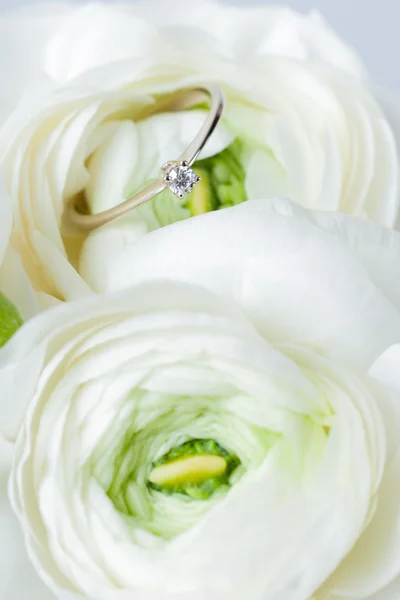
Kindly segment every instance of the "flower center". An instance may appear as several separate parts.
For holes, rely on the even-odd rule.
[[[160,227],[194,216],[239,204],[247,200],[247,193],[245,187],[245,171],[242,163],[244,143],[238,138],[220,153],[194,163],[194,171],[186,167],[177,167],[169,172],[170,180],[168,184],[169,188],[154,198],[151,205]]]
[[[233,143],[220,153],[206,159],[195,162],[196,173],[201,176],[201,181],[191,193],[188,199],[187,206],[192,216],[236,205],[241,203],[247,200],[247,194],[245,188],[245,172],[242,163],[243,144],[240,139],[236,139]]]
[[[172,449],[165,455],[153,463],[148,479],[148,487],[167,494],[182,494],[197,500],[206,500],[220,488],[230,486],[230,476],[240,463],[239,458],[221,447],[215,440],[209,439],[192,440]]]

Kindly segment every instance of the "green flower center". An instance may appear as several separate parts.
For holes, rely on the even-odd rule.
[[[248,200],[244,184],[245,180],[245,172],[241,162],[242,146],[241,140],[236,139],[232,144],[219,154],[201,161],[197,161],[193,167],[197,174],[202,178],[200,183],[196,186],[190,195],[186,206],[189,210],[192,216],[236,205]]]
[[[118,407],[113,420],[107,419],[107,425],[99,436],[88,463],[88,477],[93,477],[105,492],[113,506],[134,531],[145,531],[164,539],[170,539],[195,525],[206,513],[223,500],[230,491],[263,463],[269,451],[276,443],[280,436],[251,422],[229,410],[227,396],[190,396],[162,394],[135,387],[126,397],[112,400]]]
[[[245,187],[245,171],[242,163],[243,143],[240,139],[236,139],[224,150],[218,154],[203,160],[195,162],[193,166],[195,173],[201,177],[201,181],[194,188],[192,192],[180,200],[180,199],[167,189],[152,200],[152,207],[160,226],[165,226],[171,223],[208,212],[237,205],[247,200],[247,195]]]
[[[149,487],[158,491],[168,494],[182,494],[197,500],[203,500],[207,499],[223,486],[230,487],[230,476],[240,463],[239,458],[234,454],[229,452],[220,446],[214,439],[199,439],[189,441],[177,447],[173,448],[166,454],[152,464],[152,469],[149,475]]]

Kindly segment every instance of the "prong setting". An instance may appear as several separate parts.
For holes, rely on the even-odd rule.
[[[170,161],[168,161],[162,165],[162,171],[167,172],[171,169],[174,163]]]
[[[194,186],[200,181],[200,177],[192,170],[187,161],[175,162],[166,162],[162,169],[165,172],[164,181],[173,193],[180,198],[182,198],[193,190]]]

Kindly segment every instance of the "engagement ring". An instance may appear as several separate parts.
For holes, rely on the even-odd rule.
[[[220,119],[224,104],[224,99],[220,86],[213,84],[209,84],[182,90],[167,97],[162,100],[144,114],[141,118],[160,112],[181,111],[201,104],[208,100],[210,107],[206,121],[190,145],[177,160],[172,160],[165,163],[160,170],[160,176],[140,191],[115,207],[96,214],[90,214],[86,206],[82,206],[75,200],[69,203],[67,207],[69,220],[80,228],[88,231],[98,228],[149,201],[168,187],[172,192],[180,198],[191,192],[193,188],[200,180],[191,167],[213,132]]]

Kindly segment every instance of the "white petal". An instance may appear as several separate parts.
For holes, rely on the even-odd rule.
[[[67,301],[75,300],[92,294],[92,290],[70,263],[67,257],[47,238],[38,231],[31,231],[32,244],[37,254],[43,265],[46,275],[54,289],[56,297],[58,296]]]
[[[381,109],[366,89],[356,81],[341,77],[336,73],[329,73],[325,76],[337,97],[346,116],[348,131],[347,141],[343,140],[343,144],[347,146],[346,157],[346,163],[350,169],[345,177],[341,210],[348,213],[365,215],[370,219],[388,227],[394,227],[399,209],[399,176],[398,159],[394,134]]]
[[[0,288],[5,294],[15,305],[24,321],[30,318],[39,312],[40,308],[40,301],[30,282],[27,274],[23,267],[20,255],[10,248],[8,248],[0,268]]]
[[[11,202],[7,194],[2,182],[1,181],[0,194],[0,265],[1,263],[8,244],[11,230],[12,222],[12,211]]]
[[[150,53],[156,38],[157,30],[143,20],[136,17],[129,7],[123,7],[119,10],[105,5],[95,4],[85,6],[75,11],[63,21],[63,26],[53,37],[47,49],[46,62],[46,69],[56,80],[65,81],[97,66],[111,63],[116,60],[122,60],[128,58],[134,58]]]
[[[6,84],[2,86],[2,91],[0,105],[0,123],[15,108],[22,93],[42,71],[45,57],[46,45],[53,34],[61,25],[65,17],[69,14],[71,10],[67,3],[49,3],[44,11],[40,6],[21,7],[16,11],[3,11],[0,20],[0,72],[2,79]]]
[[[400,344],[396,344],[387,349],[374,363],[371,367],[369,372],[371,376],[388,386],[400,392]]]
[[[193,5],[189,12],[185,0],[175,0],[167,5],[159,0],[150,0],[135,7],[135,12],[160,26],[179,25],[182,29],[186,27],[202,29],[218,41],[241,60],[254,56],[278,55],[306,61],[323,60],[360,77],[365,72],[361,61],[354,51],[341,40],[318,14],[314,13],[304,16],[286,7],[271,6],[255,7],[246,6],[246,11],[234,6],[224,6],[216,2],[203,1],[201,5]]]
[[[12,456],[12,446],[0,438],[0,529],[1,533],[0,540],[0,597],[9,600],[21,600],[25,598],[32,600],[56,600],[55,596],[47,589],[34,571],[33,567],[29,561],[21,529],[16,517],[12,511],[7,492],[7,484]]]
[[[122,289],[140,281],[161,277],[200,284],[223,296],[228,302],[233,299],[245,310],[262,334],[277,342],[303,343],[351,364],[368,365],[389,345],[400,338],[399,312],[373,283],[360,259],[332,237],[308,222],[308,213],[298,208],[292,209],[296,215],[303,215],[302,219],[289,217],[293,204],[264,201],[252,201],[237,207],[191,219],[154,232],[130,246],[126,247],[107,273],[107,289]],[[385,232],[379,229],[379,236],[385,237]],[[339,222],[333,217],[336,228]],[[353,222],[356,232],[358,222]]]
[[[86,190],[87,201],[93,213],[101,212],[117,205],[125,200],[125,190],[136,164],[139,151],[135,124],[130,121],[122,121],[113,133],[97,150],[90,160],[88,167],[90,178]]]
[[[370,523],[340,567],[326,582],[320,591],[322,599],[329,590],[335,600],[341,598],[346,599],[350,597],[357,599],[371,598],[378,600],[391,597],[392,590],[398,590],[400,585],[396,581],[400,572],[400,539],[398,534],[400,527],[400,451],[398,447],[398,433],[400,425],[400,409],[399,394],[390,394],[377,387],[375,391],[378,406],[384,419],[386,429],[387,461],[382,481],[377,494],[377,504]],[[400,346],[394,346],[385,352],[374,364],[370,370],[370,375],[400,392]],[[387,591],[380,591],[389,586]]]
[[[400,154],[400,122],[399,99],[395,93],[380,87],[374,87],[375,94],[390,126],[393,137],[394,136],[397,152],[396,161],[397,159],[397,172],[399,168]],[[398,220],[397,225],[397,229],[399,229],[400,223],[399,207],[397,206]],[[398,197],[397,199],[397,203],[398,205]]]
[[[330,590],[334,598],[350,598],[363,599],[372,597],[400,575],[400,539],[399,535],[400,523],[400,451],[398,445],[398,434],[400,426],[400,394],[391,394],[377,386],[374,392],[377,407],[382,416],[385,428],[386,458],[383,477],[374,500],[376,504],[369,523],[351,551],[335,573],[327,581],[320,592],[323,598],[323,590]]]
[[[249,200],[264,197],[274,197],[279,196],[284,197],[288,196],[286,177],[285,171],[276,159],[269,151],[256,150],[251,156],[246,166],[246,179],[245,184]]]
[[[306,214],[300,207],[292,205],[290,213],[301,215],[319,228],[333,236],[339,238],[340,242],[344,244],[366,269],[369,276],[376,286],[391,302],[400,311],[400,265],[398,259],[398,255],[400,251],[400,236],[398,232],[381,227],[377,224],[339,213],[326,213],[318,211],[311,211]]]
[[[80,256],[79,269],[79,273],[91,288],[97,293],[107,291],[107,277],[110,270],[117,261],[125,248],[148,233],[148,228],[145,221],[141,219],[138,211],[134,211],[134,213],[115,222],[93,231],[85,240]]]
[[[397,600],[400,596],[400,578],[396,578],[395,580],[382,590],[378,592],[371,597],[366,600]]]

